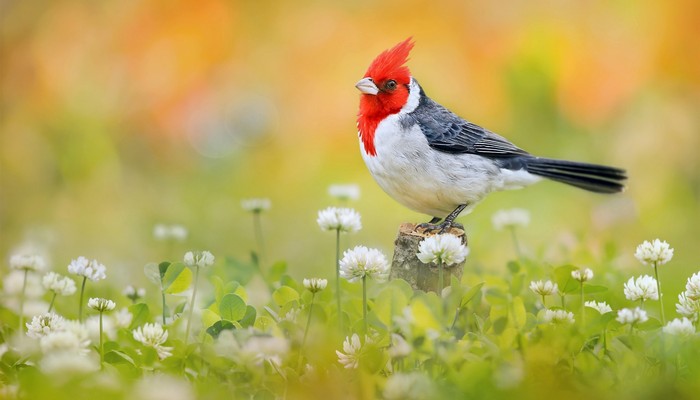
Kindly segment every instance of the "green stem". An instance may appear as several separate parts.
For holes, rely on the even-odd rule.
[[[337,310],[337,314],[339,329],[342,333],[342,319],[341,300],[340,277],[340,229],[336,229],[336,290]]]
[[[581,320],[582,326],[585,326],[585,310],[584,291],[584,285],[582,281],[580,290],[581,296]]]
[[[367,304],[366,275],[363,275],[362,281],[363,291],[363,316],[364,330],[364,334],[367,335],[368,334],[367,313]]]
[[[199,265],[195,265],[195,276],[193,292],[190,307],[188,319],[186,327],[185,344],[187,344],[189,339],[189,335],[191,324],[196,295],[197,293],[199,269]]]
[[[24,328],[24,306],[26,287],[27,283],[28,269],[25,269],[20,299],[19,310],[19,328],[18,332],[23,332]]]
[[[602,333],[603,335],[603,345],[604,355],[607,355],[608,352],[607,347],[607,330],[608,329],[604,328]]]
[[[99,317],[99,321],[100,337],[99,336],[100,344],[100,366],[101,370],[103,368],[104,358],[104,353],[103,332],[103,311],[100,311]]]
[[[457,307],[453,321],[450,327],[449,331],[452,331],[454,328],[458,319],[460,313],[462,309],[461,307]]]
[[[79,300],[79,322],[83,322],[82,316],[83,306],[84,291],[87,278],[84,275],[81,287],[81,292]]]
[[[316,294],[317,293],[313,292],[311,302],[309,308],[309,313],[302,343],[302,349],[305,345],[310,325],[315,296]]]
[[[52,300],[51,301],[47,312],[50,313],[52,311],[56,297],[57,297],[57,293],[55,292],[53,292]]]
[[[440,298],[442,298],[442,293],[443,289],[444,281],[443,263],[441,261],[438,265],[439,272],[438,283],[438,293],[437,293]]]
[[[254,225],[254,229],[258,246],[259,255],[258,260],[259,258],[259,264],[258,266],[261,273],[262,273],[262,265],[264,265],[265,255],[265,250],[264,239],[263,235],[262,230],[260,211],[255,211],[253,214]]]
[[[509,229],[511,233],[512,241],[513,241],[516,254],[517,257],[521,259],[522,255],[521,251],[515,230],[515,226],[511,226]]]
[[[162,303],[162,318],[163,326],[167,325],[166,324],[166,299],[164,290],[161,287]]]
[[[543,309],[546,309],[545,299],[545,295],[541,295],[542,299]]]
[[[513,302],[513,299],[511,295],[509,295],[509,302],[508,300],[510,310],[510,314],[512,314],[512,318],[513,326],[517,332],[516,339],[519,352],[524,355],[524,346],[520,329],[519,323],[518,323]]]
[[[656,280],[658,296],[659,300],[660,309],[660,313],[662,321],[663,326],[664,325],[666,324],[665,320],[665,316],[663,302],[662,291],[661,293],[660,282],[658,273],[657,262],[653,263],[655,276]]]

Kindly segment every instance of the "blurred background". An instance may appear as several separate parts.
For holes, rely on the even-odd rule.
[[[354,86],[377,53],[412,35],[417,42],[408,65],[430,96],[462,116],[499,133],[536,155],[601,163],[627,168],[630,178],[626,193],[607,197],[548,182],[519,191],[493,194],[461,221],[467,228],[471,249],[466,269],[502,270],[514,254],[509,233],[492,229],[491,217],[496,210],[517,207],[529,210],[533,221],[518,233],[526,254],[548,264],[600,265],[603,259],[633,274],[652,273],[632,258],[636,244],[659,237],[677,251],[666,273],[679,278],[669,286],[680,290],[689,274],[700,269],[700,45],[700,14],[696,0],[660,2],[608,1],[513,1],[506,4],[489,1],[228,1],[4,1],[0,2],[2,41],[0,48],[0,250],[3,260],[24,249],[43,252],[54,268],[64,272],[70,260],[81,255],[106,263],[109,275],[124,282],[146,281],[141,272],[145,262],[179,258],[188,249],[207,249],[219,257],[247,259],[255,244],[252,216],[241,208],[242,198],[269,197],[273,207],[261,217],[268,261],[286,260],[293,276],[333,276],[334,236],[316,226],[317,210],[337,203],[327,192],[330,184],[355,183],[362,189],[361,199],[348,203],[363,215],[363,230],[342,240],[345,246],[362,244],[391,253],[398,225],[403,221],[424,222],[430,218],[405,209],[383,193],[373,181],[360,156],[355,123],[359,95]],[[156,223],[181,223],[190,231],[187,241],[168,250],[152,236]]]

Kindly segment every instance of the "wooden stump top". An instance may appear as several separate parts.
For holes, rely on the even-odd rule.
[[[422,238],[426,238],[438,234],[435,232],[427,232],[423,229],[415,230],[418,224],[405,222],[399,226],[399,236],[404,235],[414,236]],[[465,231],[455,226],[450,227],[452,228],[443,233],[449,233],[461,238],[466,246],[466,238]]]
[[[423,263],[417,257],[418,249],[421,241],[426,238],[438,234],[435,232],[427,232],[421,229],[416,230],[417,223],[402,223],[399,227],[398,235],[395,241],[395,246],[391,268],[390,279],[405,279],[415,290],[432,291],[437,291],[438,281],[438,268],[433,265]],[[445,285],[448,286],[452,275],[460,280],[465,262],[445,268]],[[467,240],[464,230],[457,227],[451,227],[446,233],[452,234],[460,238],[466,246]]]

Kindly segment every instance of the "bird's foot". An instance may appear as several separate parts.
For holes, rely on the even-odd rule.
[[[444,233],[448,231],[454,227],[459,229],[464,230],[464,226],[456,222],[450,221],[444,221],[441,223],[435,223],[431,222],[416,224],[415,231],[425,234],[440,234]]]

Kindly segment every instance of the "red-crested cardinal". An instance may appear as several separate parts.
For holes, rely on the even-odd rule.
[[[420,224],[425,228],[445,230],[452,226],[455,218],[464,211],[468,212],[490,192],[522,188],[546,178],[598,193],[613,193],[623,191],[626,174],[624,170],[606,166],[536,157],[521,149],[495,133],[463,119],[429,98],[405,65],[414,44],[410,38],[377,55],[356,87],[362,92],[357,122],[362,156],[369,170],[381,188],[394,199],[410,209],[433,217],[430,223]]]

